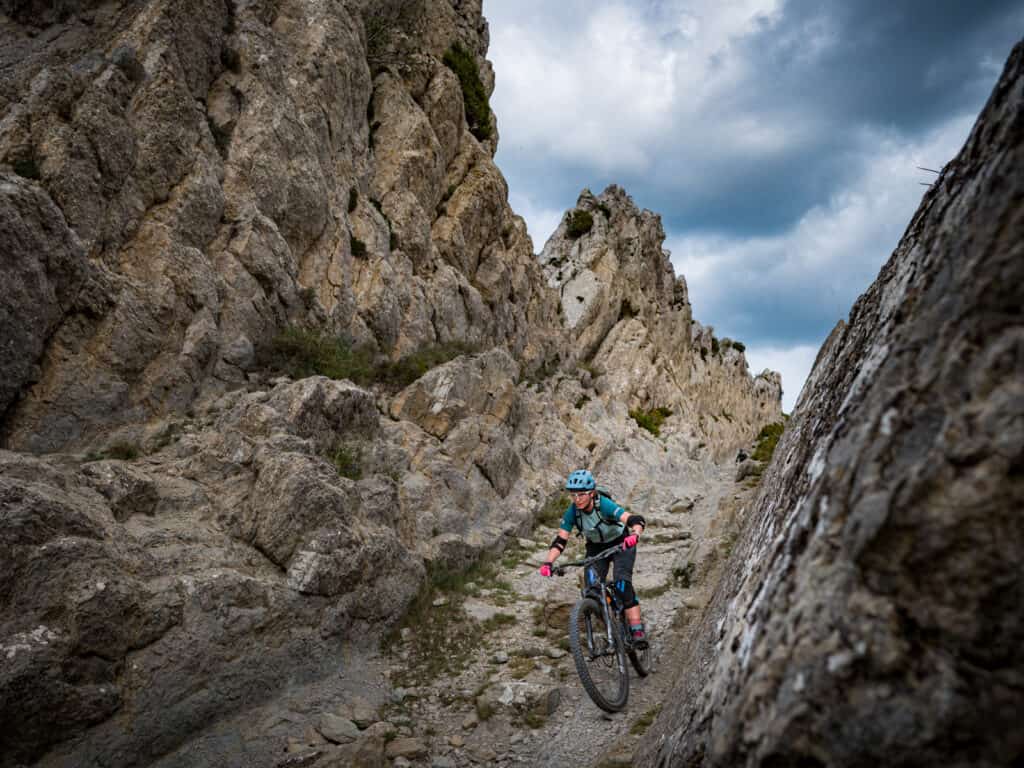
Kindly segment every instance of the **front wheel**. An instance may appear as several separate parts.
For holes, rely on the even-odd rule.
[[[625,707],[628,697],[629,678],[622,639],[616,628],[607,626],[602,606],[592,598],[585,598],[577,602],[570,614],[569,641],[576,668],[584,688],[598,707],[609,712],[617,712]]]

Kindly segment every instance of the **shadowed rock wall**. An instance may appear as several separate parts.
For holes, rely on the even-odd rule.
[[[891,260],[825,344],[774,458],[718,593],[695,638],[685,674],[648,737],[639,766],[1017,766],[1024,757],[1024,649],[1024,354],[1024,44],[1018,44],[965,146],[929,190]]]

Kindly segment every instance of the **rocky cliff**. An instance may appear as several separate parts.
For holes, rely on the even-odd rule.
[[[727,575],[688,650],[691,659],[646,743],[639,766],[683,766],[1006,766],[1022,764],[1024,740],[1018,719],[1024,705],[1024,572],[1020,565],[1024,550],[1024,314],[1024,44],[1018,44],[965,146],[932,186],[890,261],[822,349],[726,570]]]
[[[598,392],[642,410],[662,408],[673,412],[669,424],[685,425],[690,433],[707,439],[720,459],[751,438],[760,425],[781,420],[779,374],[767,370],[751,378],[741,344],[715,338],[713,331],[693,319],[685,278],[675,276],[668,254],[662,247],[665,236],[659,215],[639,210],[623,189],[612,186],[596,197],[585,189],[573,210],[568,212],[539,255],[548,284],[558,292],[573,354],[599,375]]]
[[[206,765],[189,746],[203,728],[305,681],[328,679],[345,666],[344,644],[371,645],[399,618],[430,574],[467,565],[526,531],[569,470],[588,465],[636,512],[682,506],[713,456],[729,453],[780,414],[778,377],[750,378],[740,349],[718,347],[690,314],[685,287],[670,271],[659,220],[613,188],[579,203],[611,212],[584,237],[556,233],[539,261],[492,158],[499,136],[485,96],[494,87],[480,2],[465,0],[82,3],[4,2],[0,48],[0,258],[6,288],[0,296],[0,709],[0,765]],[[281,375],[266,357],[284,330],[368,355],[376,371],[433,345],[457,342],[473,349],[396,388],[387,382]],[[660,438],[640,428],[629,411],[672,410]],[[576,290],[582,280],[601,292],[596,302]],[[560,251],[571,268],[550,274]]]

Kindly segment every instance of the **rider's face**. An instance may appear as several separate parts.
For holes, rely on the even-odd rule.
[[[593,491],[584,491],[582,492],[575,492],[571,493],[572,500],[577,509],[588,510],[593,502]]]

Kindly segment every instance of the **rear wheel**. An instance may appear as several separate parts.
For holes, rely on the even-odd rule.
[[[584,688],[598,707],[610,712],[620,711],[627,703],[629,676],[626,666],[625,651],[621,636],[616,627],[607,627],[601,604],[591,598],[585,598],[577,602],[570,615],[569,640],[576,668]]]
[[[652,655],[649,643],[644,649],[640,650],[631,648],[628,652],[628,656],[632,665],[637,673],[639,677],[645,677],[650,674],[652,666]]]

